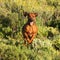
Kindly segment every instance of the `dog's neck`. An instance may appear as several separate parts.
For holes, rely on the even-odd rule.
[[[28,24],[31,26],[35,24],[35,22],[34,21],[28,20]]]
[[[30,26],[34,25],[34,22],[30,22]]]

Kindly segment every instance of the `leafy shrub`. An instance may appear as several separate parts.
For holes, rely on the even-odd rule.
[[[60,1],[58,0],[27,0],[29,1],[25,0],[3,0],[5,1],[1,0],[0,1],[0,60],[60,60],[59,56],[60,58]],[[24,17],[23,13],[24,11],[27,12],[34,12],[38,13],[38,17],[36,19],[36,24],[38,28],[38,33],[36,37],[33,41],[32,44],[27,44],[27,46],[25,46],[23,45],[24,41],[23,39],[22,32],[21,33],[23,25],[27,22],[27,17]]]
[[[9,60],[14,60],[18,59],[18,51],[16,47],[14,46],[7,45],[2,43],[0,43],[0,60],[4,60],[8,59]]]
[[[56,50],[60,50],[60,35],[59,35],[55,36],[55,37],[53,41],[53,45]]]

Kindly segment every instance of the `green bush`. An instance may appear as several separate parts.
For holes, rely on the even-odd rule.
[[[60,60],[59,56],[60,58],[60,0],[27,0],[29,1],[25,0],[3,0],[5,1],[1,0],[0,1],[0,60]],[[33,41],[32,44],[27,44],[27,46],[25,46],[23,45],[24,41],[22,34],[22,28],[27,21],[29,19],[26,17],[24,17],[23,12],[29,12],[27,13],[33,12],[38,13],[38,16],[36,18],[36,24],[38,28],[38,32],[37,35]]]
[[[14,46],[7,45],[2,43],[0,43],[0,60],[16,60],[17,59],[18,60],[19,53],[17,48]]]
[[[45,40],[35,39],[32,44],[33,45],[29,45],[25,46],[23,44],[22,45],[20,41],[20,44],[18,41],[12,40],[14,39],[7,41],[9,40],[1,39],[0,42],[0,54],[1,58],[0,59],[7,60],[5,59],[12,60],[17,60],[15,59],[20,60],[24,60],[22,59],[27,60],[32,60],[30,59],[35,60],[45,60],[46,58],[46,60],[50,59],[51,60],[55,58],[56,55],[57,57],[57,53],[55,49],[53,49],[52,44],[52,42],[48,40],[49,41]],[[17,42],[18,45],[16,45]],[[47,56],[48,56],[48,57],[47,58]]]

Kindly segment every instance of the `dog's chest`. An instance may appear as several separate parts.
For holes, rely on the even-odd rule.
[[[36,25],[31,25],[33,26],[27,25],[26,28],[26,32],[29,34],[33,34],[37,32],[37,28]]]

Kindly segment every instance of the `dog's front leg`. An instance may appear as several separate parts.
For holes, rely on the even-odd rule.
[[[33,34],[33,35],[29,41],[29,43],[32,43],[33,40],[36,35],[37,34]]]
[[[27,33],[24,33],[26,38],[25,39],[26,42],[27,40],[28,44],[30,40]]]

